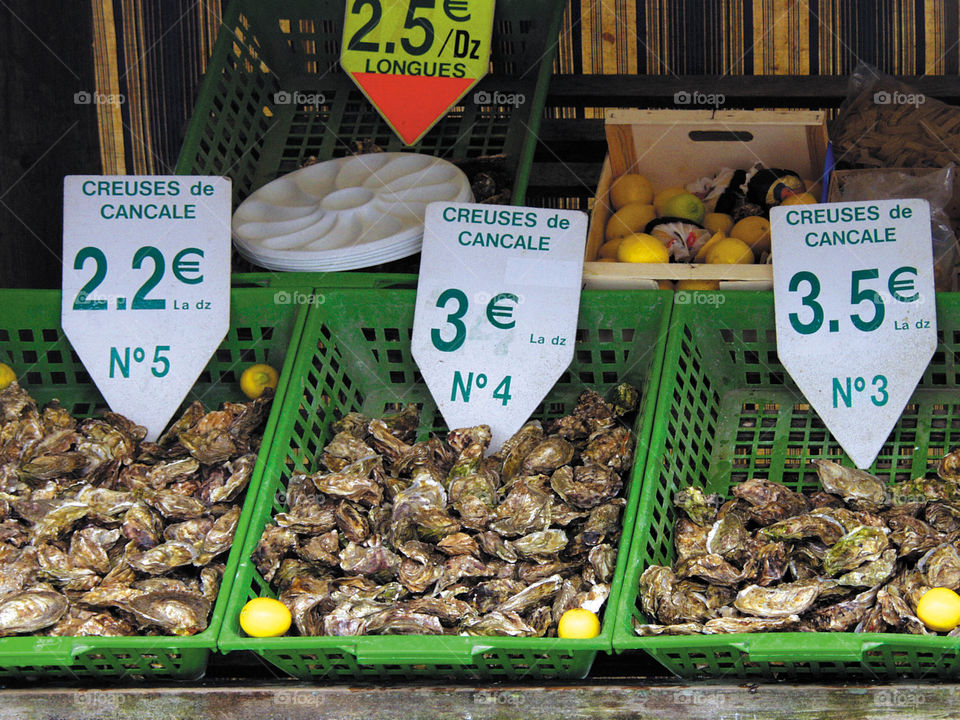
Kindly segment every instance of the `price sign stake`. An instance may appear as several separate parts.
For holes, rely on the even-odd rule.
[[[341,58],[341,65],[405,144],[413,145],[488,72],[494,10],[494,0],[347,0]]]
[[[449,429],[484,424],[492,426],[492,452],[521,427],[572,360],[579,304],[587,219],[585,213],[523,207],[437,202],[427,206],[411,351]]]
[[[929,207],[926,200],[908,199],[775,207],[771,210],[772,242],[778,355],[794,381],[858,468],[869,468],[892,431],[936,348],[936,312]]]
[[[111,409],[148,428],[147,440],[155,440],[177,409],[229,328],[231,182],[228,178],[209,176],[67,176],[64,180],[64,220],[61,323],[67,337]]]

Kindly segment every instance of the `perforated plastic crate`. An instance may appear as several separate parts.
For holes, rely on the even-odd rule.
[[[265,430],[262,449],[254,469],[238,525],[235,544],[228,555],[222,585],[205,631],[190,637],[160,636],[108,637],[37,637],[23,636],[0,638],[0,678],[34,679],[43,678],[125,681],[196,679],[204,674],[210,653],[214,649],[232,582],[235,576],[240,545],[251,516],[254,499],[278,417],[306,310],[293,305],[273,304],[272,289],[236,289],[231,292],[231,318],[229,331],[184,401],[201,400],[206,408],[215,409],[224,401],[245,400],[239,388],[239,375],[248,364],[264,362],[282,370],[275,400]],[[18,374],[20,383],[40,405],[56,398],[75,416],[92,416],[108,408],[62,331],[60,324],[61,292],[52,290],[0,290],[0,361],[9,364]]]
[[[353,410],[375,417],[412,402],[422,407],[420,435],[447,430],[410,353],[415,290],[348,290],[328,292],[326,302],[311,309],[250,526],[219,641],[221,651],[250,650],[296,678],[428,678],[483,679],[578,678],[587,675],[597,651],[611,649],[613,614],[627,559],[626,555],[653,412],[672,294],[661,292],[586,292],[582,298],[573,362],[533,415],[544,420],[571,412],[580,393],[589,386],[603,392],[624,381],[641,388],[642,398],[635,429],[637,437],[635,464],[623,493],[628,501],[622,518],[624,529],[600,636],[588,639],[435,636],[285,637],[260,639],[247,637],[239,628],[238,614],[249,598],[274,595],[250,559],[266,524],[276,512],[284,512],[287,482],[293,473],[316,471],[323,447],[332,438],[331,423]]]
[[[357,142],[371,141],[388,152],[404,150],[431,154],[453,161],[504,153],[507,171],[513,179],[512,201],[519,204],[524,197],[553,60],[564,2],[557,0],[504,1],[496,3],[489,74],[414,146],[404,146],[339,65],[345,10],[344,0],[287,0],[275,3],[235,0],[226,11],[177,165],[176,173],[228,175],[232,178],[235,205],[264,184],[301,166],[309,158],[325,160],[353,153]],[[479,91],[524,95],[524,102],[517,106],[478,105],[472,98]],[[304,102],[275,102],[276,92]]]
[[[731,485],[753,478],[769,479],[806,493],[821,488],[811,460],[820,458],[853,465],[789,377],[777,356],[772,293],[735,292],[715,294],[720,303],[676,305],[672,316],[657,411],[623,591],[620,596],[614,640],[614,651],[645,650],[671,671],[685,677],[790,678],[955,678],[960,670],[960,639],[887,633],[772,633],[638,638],[633,629],[634,617],[646,622],[638,603],[639,577],[649,565],[671,565],[674,556],[672,496],[679,489],[692,484],[728,497]],[[911,479],[935,468],[938,460],[960,440],[960,300],[953,294],[938,294],[938,347],[922,379],[870,471],[889,483]]]

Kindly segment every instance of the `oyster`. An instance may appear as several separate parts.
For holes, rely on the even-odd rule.
[[[884,583],[894,575],[898,552],[894,549],[883,551],[879,559],[865,564],[838,577],[839,585],[862,587],[875,587]],[[957,582],[960,584],[960,577]]]
[[[791,616],[798,616],[811,607],[821,592],[821,582],[814,580],[806,580],[792,583],[783,583],[771,588],[754,585],[747,586],[739,592],[734,603],[734,608],[746,614],[766,618],[779,618]]]
[[[858,567],[863,564],[877,560],[889,545],[886,532],[879,528],[862,526],[845,535],[826,551],[822,562],[824,572],[831,577]]]
[[[689,486],[674,494],[673,503],[675,507],[681,509],[693,523],[702,526],[712,526],[720,503],[719,496],[711,495],[707,497],[699,487]]]
[[[489,526],[490,530],[502,536],[512,537],[546,529],[551,525],[552,515],[552,500],[550,495],[533,485],[524,483],[514,487],[496,508],[493,514],[493,520]]]
[[[534,637],[538,635],[537,629],[526,623],[522,617],[514,612],[505,612],[494,611],[479,617],[466,620],[461,626],[461,634],[471,636],[489,636],[493,635],[519,637]]]
[[[134,543],[137,547],[148,549],[160,543],[162,522],[143,502],[137,502],[128,509],[124,515],[121,530],[123,536]]]
[[[570,472],[565,471],[566,466],[557,469],[551,476],[551,487],[564,501],[578,508],[590,509],[615,497],[620,491],[623,485],[622,479],[616,471],[608,467],[599,465],[578,466]]]
[[[558,436],[552,436],[544,439],[531,449],[523,461],[522,468],[523,474],[534,475],[541,473],[550,473],[559,468],[568,464],[573,458],[575,450],[570,442]]]
[[[500,452],[503,458],[500,475],[502,482],[509,483],[518,475],[527,456],[544,438],[544,432],[541,423],[537,420],[531,420],[526,423],[510,438],[503,443]]]
[[[916,565],[916,569],[922,573],[926,585],[932,587],[945,587],[955,590],[960,588],[960,557],[955,546],[951,543],[943,543],[929,551],[920,558]]]
[[[707,554],[690,558],[677,564],[677,576],[682,577],[689,577],[698,578],[719,585],[734,585],[742,581],[748,574],[732,565],[719,555],[713,554]]]
[[[849,631],[853,629],[875,602],[878,588],[874,587],[859,594],[854,597],[820,609],[815,612],[810,619],[813,628],[820,631]]]
[[[795,515],[760,529],[759,533],[768,538],[781,541],[792,540],[801,540],[809,538],[817,538],[827,545],[833,545],[847,532],[842,523],[832,517],[816,513]]]
[[[727,617],[715,618],[704,623],[702,630],[702,634],[749,633],[779,631],[786,631],[796,629],[800,623],[799,617],[795,615],[790,615],[785,617],[773,618],[765,618],[751,617],[747,618]]]
[[[206,629],[211,606],[209,601],[200,595],[175,591],[159,591],[140,595],[129,601],[127,607],[144,625],[154,625],[168,632],[181,636],[194,635]]]
[[[699,634],[703,632],[703,624],[693,622],[670,625],[646,624],[640,623],[637,618],[633,618],[634,630],[637,635],[643,637],[658,636],[662,635],[667,636],[690,635]]]
[[[59,593],[49,590],[28,590],[5,596],[0,602],[0,637],[31,632],[53,625],[58,622],[68,609],[69,603],[66,597]]]
[[[567,544],[567,535],[563,530],[557,529],[546,530],[534,532],[517,539],[512,542],[513,549],[522,557],[540,561],[546,561],[557,556]]]
[[[872,511],[879,509],[889,504],[889,497],[885,484],[874,476],[864,471],[853,468],[849,468],[828,460],[813,460],[812,464],[816,467],[822,486],[826,491],[840,496],[847,502],[861,509]]]

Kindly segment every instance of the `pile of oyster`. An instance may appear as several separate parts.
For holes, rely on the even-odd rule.
[[[77,419],[55,401],[42,408],[15,382],[0,393],[0,636],[28,633],[55,636],[189,635],[204,631],[222,579],[224,554],[231,547],[241,510],[242,492],[250,480],[272,392],[249,403],[225,403],[220,410],[208,412],[196,401],[155,443],[144,441],[146,429],[113,412],[97,418]]]
[[[333,425],[334,436],[322,452],[322,471],[292,476],[286,489],[287,511],[276,514],[264,531],[252,560],[290,611],[299,635],[428,634],[555,636],[557,622],[565,610],[581,606],[598,613],[609,593],[621,530],[624,481],[631,468],[634,439],[623,418],[637,406],[638,392],[622,384],[609,404],[594,390],[582,393],[572,414],[549,422],[529,421],[495,453],[485,457],[492,436],[488,425],[452,430],[443,440],[436,436],[416,442],[419,414],[415,404],[380,420],[351,412]]]
[[[674,534],[676,557],[673,567],[651,566],[641,575],[639,591],[641,609],[653,624],[634,623],[640,636],[783,631],[839,631],[932,634],[916,616],[917,601],[932,587],[960,588],[960,450],[954,450],[941,460],[937,478],[920,478],[888,487],[874,475],[825,460],[813,460],[823,489],[807,497],[771,481],[754,479],[731,487],[733,499],[726,501],[692,486],[678,492],[672,500],[678,512]],[[949,634],[960,637],[960,627]]]

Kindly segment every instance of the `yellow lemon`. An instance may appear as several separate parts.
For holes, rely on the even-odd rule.
[[[740,239],[733,237],[719,239],[705,254],[705,259],[708,264],[753,264],[754,256],[749,246]]]
[[[936,587],[925,592],[916,606],[917,617],[929,628],[939,632],[948,632],[954,629],[960,622],[960,596],[951,589],[943,587]]]
[[[676,194],[665,201],[661,207],[661,215],[668,217],[676,217],[685,219],[697,223],[701,223],[704,218],[705,210],[703,202],[696,196],[688,192],[682,192]]]
[[[653,204],[658,214],[663,216],[663,206],[668,200],[677,195],[688,192],[683,187],[677,186],[671,186],[660,191],[653,199]]]
[[[722,232],[719,231],[714,233],[711,237],[697,252],[694,258],[694,262],[706,262],[706,254],[709,249],[719,241],[726,238],[726,235]]]
[[[751,216],[739,220],[731,229],[729,235],[745,242],[757,254],[770,249],[770,222],[761,216]]]
[[[605,237],[608,241],[642,231],[650,221],[656,218],[656,212],[652,204],[630,203],[617,210],[609,219],[605,229]]]
[[[656,238],[646,233],[639,233],[627,237],[623,239],[617,253],[617,259],[622,262],[641,263],[664,263],[669,262],[669,254],[666,247]]]
[[[649,181],[644,176],[637,174],[624,174],[615,179],[610,187],[609,195],[611,203],[616,211],[630,203],[650,204],[653,198],[653,188]]]
[[[805,192],[798,194],[792,195],[786,198],[780,205],[787,206],[792,205],[815,204],[819,202],[810,192]]]
[[[623,237],[619,237],[606,242],[599,248],[597,256],[598,260],[606,258],[616,258],[617,250],[622,242]]]
[[[283,635],[289,630],[291,623],[291,614],[287,607],[279,601],[268,597],[260,597],[251,600],[245,604],[240,613],[239,618],[240,625],[246,634],[252,637],[278,637]]]
[[[676,290],[681,291],[706,291],[719,290],[719,281],[711,280],[681,280],[676,282]]]
[[[278,373],[274,368],[266,364],[255,364],[245,369],[241,375],[240,382],[241,390],[248,398],[253,399],[260,397],[265,389],[265,388],[270,387],[275,389],[278,383]]]
[[[564,612],[559,621],[557,631],[558,637],[580,639],[597,637],[601,630],[601,624],[596,614],[583,608],[573,608]]]
[[[4,389],[17,379],[16,374],[10,366],[0,362],[0,390]]]
[[[720,232],[726,235],[730,235],[730,231],[733,226],[733,221],[730,215],[723,213],[706,213],[703,219],[702,224],[708,229],[715,233]]]

